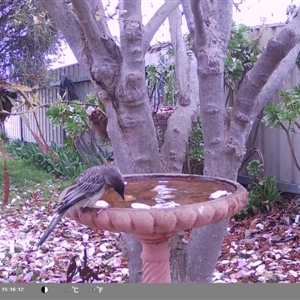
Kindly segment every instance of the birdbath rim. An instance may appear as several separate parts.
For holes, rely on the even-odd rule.
[[[142,238],[165,235],[171,236],[177,232],[191,228],[200,227],[217,222],[221,220],[229,218],[240,211],[246,205],[248,198],[248,193],[245,188],[235,181],[229,180],[223,178],[191,174],[157,173],[151,173],[149,174],[128,174],[124,175],[124,181],[137,180],[141,180],[147,178],[163,177],[167,179],[174,178],[192,178],[203,182],[217,182],[232,188],[232,194],[217,199],[191,204],[187,204],[180,206],[169,208],[129,208],[109,207],[105,209],[101,209],[98,207],[90,207],[79,217],[76,207],[70,209],[68,216],[80,223],[95,228],[108,230],[114,232],[123,232],[130,233],[137,237],[144,237]]]

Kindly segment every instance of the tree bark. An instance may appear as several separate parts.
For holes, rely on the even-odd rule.
[[[169,15],[170,31],[172,43],[172,48],[174,53],[176,73],[176,80],[179,93],[179,98],[173,113],[172,115],[168,120],[167,129],[164,136],[164,142],[161,148],[161,153],[165,172],[176,173],[181,173],[188,143],[188,138],[192,128],[193,124],[197,121],[197,117],[199,105],[199,94],[198,87],[196,63],[194,55],[190,57],[188,55],[181,31],[181,14],[178,8]],[[181,152],[177,150],[181,148]]]
[[[194,124],[197,120],[199,105],[199,96],[197,75],[196,62],[194,55],[188,56],[187,51],[181,30],[182,17],[178,8],[169,15],[170,32],[172,43],[172,48],[174,53],[176,73],[176,80],[179,93],[179,98],[172,115],[168,120],[167,129],[164,136],[164,142],[161,148],[161,153],[164,166],[164,171],[168,173],[181,173],[183,164],[185,159],[186,151],[188,143],[188,138]],[[186,258],[185,251],[186,245],[182,240],[182,233],[179,233],[169,241],[170,253],[170,260],[171,276],[172,282],[186,282]]]
[[[194,22],[189,22],[190,26],[195,25],[195,29],[193,50],[197,59],[197,64],[199,83],[200,115],[204,141],[204,153],[205,159],[204,174],[236,180],[238,169],[237,162],[230,170],[229,165],[230,161],[224,150],[224,137],[226,133],[225,115],[224,78],[224,60],[232,22],[232,1],[214,1],[216,2],[190,0],[191,8],[194,18]],[[192,230],[190,240],[186,247],[187,262],[186,271],[187,277],[187,281],[194,282],[211,282],[215,265],[220,254],[220,250],[227,226],[228,220],[224,220],[215,224]],[[219,16],[222,11],[223,17]]]

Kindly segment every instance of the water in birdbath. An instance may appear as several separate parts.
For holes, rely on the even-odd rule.
[[[150,208],[148,206],[155,208],[166,206],[173,207],[202,202],[211,200],[235,191],[236,187],[223,182],[220,180],[211,180],[205,179],[199,180],[199,177],[179,177],[177,178],[173,176],[157,176],[145,179],[146,178],[142,177],[132,177],[124,179],[126,183],[125,190],[125,202],[120,197],[114,190],[110,189],[101,199],[109,203],[112,207],[125,208]]]

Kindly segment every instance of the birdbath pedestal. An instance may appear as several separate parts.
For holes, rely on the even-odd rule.
[[[125,202],[114,195],[112,199],[102,197],[112,206],[103,210],[98,207],[89,207],[80,216],[75,206],[69,211],[68,216],[78,222],[93,228],[108,230],[114,232],[122,232],[129,233],[141,242],[142,246],[141,258],[143,263],[142,276],[143,283],[171,283],[168,242],[177,232],[210,224],[229,218],[243,209],[248,200],[248,193],[241,185],[236,182],[219,178],[181,174],[140,174],[123,176],[126,183],[125,194]],[[167,204],[174,194],[175,199],[170,202],[177,203],[175,207],[163,207],[163,205],[157,205],[159,199],[168,199]],[[225,196],[214,199],[217,193],[221,194],[227,192]],[[176,194],[171,192],[176,190],[181,191]]]

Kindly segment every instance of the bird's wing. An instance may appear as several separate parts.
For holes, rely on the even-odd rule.
[[[91,172],[84,172],[75,180],[68,190],[62,201],[57,208],[57,212],[64,210],[65,211],[70,207],[76,204],[80,201],[86,198],[88,199],[98,193],[105,193],[106,189],[106,184],[103,177],[103,174],[99,173]]]

